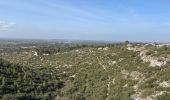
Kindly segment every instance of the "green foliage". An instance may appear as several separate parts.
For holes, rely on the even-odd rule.
[[[169,100],[170,98],[170,94],[168,93],[164,93],[164,94],[157,97],[157,100]]]
[[[130,42],[129,41],[125,41],[125,44],[129,44]]]
[[[146,97],[152,95],[153,94],[155,90],[152,88],[148,88],[142,91],[142,97]]]
[[[141,93],[141,97],[145,98],[145,97],[153,95],[157,91],[165,91],[169,92],[170,90],[169,88],[164,88],[159,86],[159,82],[166,81],[170,80],[170,70],[169,63],[162,67],[150,67],[148,62],[144,62],[139,55],[140,51],[136,52],[127,50],[127,44],[131,44],[133,48],[134,47],[143,47],[148,51],[145,56],[152,56],[157,57],[166,56],[170,54],[168,46],[159,47],[151,45],[146,45],[146,48],[144,43],[130,43],[127,41],[124,43],[105,43],[102,44],[98,43],[78,43],[80,42],[72,43],[49,43],[43,42],[38,44],[33,48],[21,48],[21,44],[19,44],[14,47],[8,44],[9,48],[2,47],[4,49],[0,52],[1,56],[0,63],[0,99],[7,100],[48,100],[52,99],[61,100],[105,100],[106,98],[109,100],[132,100],[132,95],[136,93],[134,86],[138,85],[138,89],[137,92]],[[135,75],[131,76],[132,72],[138,72],[142,75],[138,79],[134,79]],[[170,94],[165,94],[158,97],[158,99],[162,98],[167,100],[167,98],[163,96],[167,96]],[[128,75],[122,74],[122,70],[126,70]],[[34,44],[28,43],[23,46],[31,46]],[[34,51],[38,52],[37,56],[34,55]],[[44,54],[50,54],[48,55],[42,55]]]
[[[55,74],[57,73],[52,73],[51,69],[43,69],[45,68],[37,69],[31,69],[33,68],[17,65],[15,65],[3,60],[4,59],[0,59],[0,77],[1,81],[0,90],[0,95],[1,99],[6,100],[13,100],[11,99],[18,100],[22,100],[20,99],[29,100],[32,98],[32,99],[37,100],[44,98],[51,98],[58,94],[58,90],[63,87],[63,82],[59,80],[58,75]],[[48,93],[49,94],[47,97],[43,97],[43,96]]]

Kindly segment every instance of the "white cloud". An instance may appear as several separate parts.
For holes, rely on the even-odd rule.
[[[14,22],[12,22],[0,21],[0,30],[8,30],[15,26],[17,24]]]

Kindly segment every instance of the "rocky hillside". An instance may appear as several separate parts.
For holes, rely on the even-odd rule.
[[[23,80],[18,82],[25,82],[25,84],[19,84],[18,88],[23,87],[21,90],[27,88],[29,89],[32,82],[37,80],[33,76],[37,76],[39,81],[33,89],[29,91],[23,91],[7,92],[2,88],[0,88],[0,98],[5,100],[9,96],[15,100],[16,95],[21,98],[24,95],[17,95],[20,94],[29,95],[33,99],[43,99],[66,100],[169,100],[170,96],[170,46],[167,44],[161,44],[127,43],[121,44],[113,44],[101,46],[84,46],[63,51],[58,49],[52,48],[51,47],[49,51],[47,47],[44,53],[38,48],[20,48],[19,50],[9,51],[1,49],[0,56],[3,60],[7,61],[12,64],[16,65],[25,66],[26,69],[20,71],[22,76],[29,75],[33,77],[31,79],[27,78],[22,78]],[[1,63],[0,70],[1,72],[5,72],[5,75],[1,73],[1,87],[10,85],[8,83],[4,83],[4,79],[9,78],[8,74],[4,68]],[[15,82],[16,78],[10,77],[10,84],[16,84]],[[44,85],[49,83],[49,85],[45,85],[46,91],[42,89]],[[45,98],[42,94],[48,94]],[[51,89],[51,85],[56,87]],[[27,84],[29,79],[30,84]],[[41,92],[37,90],[40,88]],[[18,77],[21,77],[18,73]],[[44,77],[50,77],[47,79]],[[60,84],[61,82],[61,86],[56,84]],[[56,79],[53,77],[57,77]]]

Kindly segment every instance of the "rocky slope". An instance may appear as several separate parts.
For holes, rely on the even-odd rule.
[[[164,100],[170,97],[170,62],[170,49],[169,45],[163,44],[156,45],[151,44],[137,43],[133,43],[129,44],[116,44],[101,46],[100,47],[90,46],[80,48],[76,48],[68,51],[51,53],[50,54],[46,53],[40,55],[35,49],[26,49],[19,51],[14,51],[10,52],[2,51],[0,57],[12,63],[19,64],[25,66],[29,66],[34,69],[39,68],[53,68],[58,76],[61,76],[59,80],[63,82],[63,87],[57,92],[58,94],[53,97],[53,99],[60,100],[157,100]]]

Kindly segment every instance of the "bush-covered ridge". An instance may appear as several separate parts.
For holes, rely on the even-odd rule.
[[[162,44],[133,43],[125,42],[127,43],[122,43],[103,45],[104,46],[96,45],[87,45],[75,47],[58,49],[58,47],[52,46],[44,47],[26,48],[18,50],[10,51],[1,51],[1,55],[4,60],[9,61],[11,65],[15,65],[19,70],[15,70],[23,74],[19,75],[23,82],[18,83],[25,83],[19,86],[24,90],[15,93],[11,96],[11,93],[5,93],[0,96],[4,97],[11,97],[28,96],[32,99],[45,99],[66,100],[134,100],[146,100],[165,99],[169,98],[170,92],[170,70],[169,55],[170,46]],[[25,92],[25,89],[31,87],[28,85],[37,80],[36,84],[37,88],[44,92],[38,92],[40,91],[35,89],[31,92]],[[10,78],[11,80],[15,80],[15,77]],[[49,85],[44,86],[44,82]],[[4,79],[2,78],[2,84]],[[51,87],[51,85],[57,88]]]
[[[57,73],[54,73],[52,70],[54,69],[46,68],[36,68],[32,69],[31,67],[18,65],[10,63],[2,59],[0,59],[0,98],[3,100],[32,100],[51,99],[58,94],[59,88],[60,90],[63,86],[63,82],[58,78]]]

